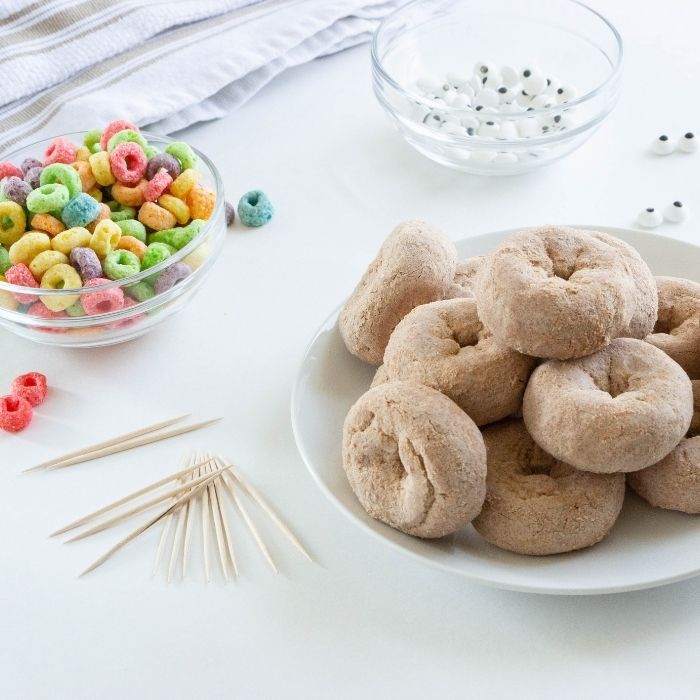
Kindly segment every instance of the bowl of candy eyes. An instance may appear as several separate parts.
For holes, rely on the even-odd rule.
[[[143,132],[128,123],[113,122],[102,131],[70,134],[32,144],[6,156],[0,164],[0,325],[19,335],[45,344],[86,347],[112,344],[138,337],[183,307],[191,299],[205,279],[222,246],[226,231],[223,189],[219,174],[209,159],[186,144]]]
[[[462,171],[486,175],[515,174],[553,162],[574,150],[588,139],[613,108],[619,95],[622,45],[618,32],[604,17],[574,0],[539,0],[535,3],[512,0],[415,0],[385,19],[375,33],[372,46],[373,86],[379,102],[407,142],[430,159]]]

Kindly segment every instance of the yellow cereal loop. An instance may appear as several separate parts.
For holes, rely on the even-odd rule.
[[[117,182],[111,171],[108,152],[104,151],[99,151],[90,155],[88,159],[93,175],[100,186],[109,186]]]
[[[169,194],[162,194],[158,200],[159,205],[174,215],[178,223],[183,225],[188,223],[191,217],[189,208],[185,202],[177,197]]]
[[[57,234],[51,241],[51,246],[53,249],[68,255],[73,248],[78,247],[87,247],[91,239],[91,233],[82,227],[75,227]]]
[[[77,149],[76,154],[75,161],[88,161],[90,154],[90,150],[86,146],[82,146]]]
[[[67,255],[59,251],[53,250],[47,250],[38,254],[29,264],[29,268],[36,280],[40,281],[42,277],[47,270],[55,265],[62,264],[67,264],[69,260]]]
[[[102,190],[98,187],[93,187],[86,192],[97,201],[102,203],[103,198],[103,194]]]
[[[87,192],[94,188],[96,184],[96,180],[92,172],[90,165],[87,161],[76,161],[70,165],[78,172],[81,182],[83,192]]]
[[[17,309],[19,305],[19,303],[15,297],[11,293],[4,290],[0,290],[0,308],[7,309],[13,311]],[[5,282],[7,281],[4,276],[0,275],[0,282]]]
[[[207,259],[210,255],[210,249],[209,244],[205,242],[190,253],[190,254],[183,258],[182,262],[186,264],[193,271],[199,268]]]
[[[109,219],[103,219],[97,224],[89,242],[89,247],[93,249],[99,258],[105,258],[109,252],[117,247],[121,237],[121,229],[117,224]]]
[[[172,195],[181,199],[184,199],[190,189],[198,183],[201,176],[200,172],[191,168],[183,171],[171,184],[169,190]]]
[[[40,285],[41,289],[78,289],[82,287],[82,281],[77,271],[69,264],[62,263],[53,266],[44,273]],[[78,295],[45,295],[40,297],[45,306],[51,310],[57,312],[62,311],[80,299]]]
[[[20,205],[13,201],[0,201],[0,245],[8,247],[15,243],[22,235],[26,229],[26,216],[24,210]]]
[[[45,232],[50,236],[54,236],[65,230],[65,225],[57,218],[47,213],[40,213],[33,216],[30,222],[32,229]]]
[[[25,234],[9,248],[9,252],[10,262],[14,265],[21,263],[28,265],[38,254],[51,248],[51,239],[46,233],[37,231],[30,231]]]

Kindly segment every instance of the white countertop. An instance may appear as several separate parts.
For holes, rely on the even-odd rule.
[[[656,231],[694,241],[700,216],[700,155],[649,156],[647,146],[658,133],[700,132],[699,56],[696,31],[700,12],[688,2],[673,0],[636,13],[633,0],[597,1],[627,41],[624,86],[619,107],[588,144],[561,162],[527,176],[487,179],[453,173],[416,155],[390,127],[370,90],[367,46],[285,73],[246,106],[223,120],[188,129],[182,136],[217,160],[232,201],[256,186],[268,192],[278,211],[273,223],[260,230],[233,229],[206,286],[182,313],[147,336],[126,345],[96,350],[48,349],[0,332],[0,387],[20,373],[36,369],[47,374],[53,392],[23,435],[0,434],[0,629],[0,697],[9,700],[93,700],[217,698],[697,697],[700,583],[698,579],[651,591],[586,598],[536,596],[488,589],[422,565],[368,537],[332,507],[312,481],[296,451],[289,419],[290,390],[304,349],[319,323],[349,292],[385,235],[402,218],[423,217],[454,238],[546,221],[630,226],[640,208],[681,199],[696,213],[685,225],[665,225]],[[45,536],[54,528],[176,469],[182,453],[189,447],[214,450],[232,458],[293,525],[319,563],[311,565],[274,537],[281,575],[273,577],[239,526],[234,532],[243,576],[234,584],[204,584],[198,557],[188,581],[170,584],[149,577],[158,532],[152,530],[85,579],[75,576],[117,539],[115,531],[68,546]],[[19,469],[81,444],[188,411],[201,418],[222,415],[226,421],[206,431],[55,473],[18,476]]]

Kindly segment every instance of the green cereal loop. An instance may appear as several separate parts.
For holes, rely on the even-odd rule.
[[[167,258],[175,252],[174,248],[162,242],[153,242],[148,247],[141,263],[141,269],[145,270],[158,264]]]
[[[192,148],[186,142],[173,142],[166,147],[165,151],[176,158],[180,163],[183,170],[196,167],[197,157]]]
[[[141,269],[139,258],[133,253],[124,249],[117,249],[109,252],[103,262],[103,272],[108,279],[115,280],[122,279],[137,274]]]
[[[5,273],[12,265],[7,249],[0,245],[0,275],[4,275]]]
[[[102,130],[98,129],[91,129],[86,132],[84,136],[83,143],[91,152],[95,152],[93,149],[96,143],[99,147],[99,145],[102,134]]]
[[[83,308],[82,303],[78,300],[70,306],[65,309],[66,315],[73,317],[80,317],[86,315],[85,309]]]
[[[144,152],[146,156],[149,160],[153,157],[162,152],[156,147],[151,145],[147,145],[145,149],[144,147]]]
[[[153,233],[149,238],[149,243],[166,243],[176,249],[180,250],[190,243],[199,233],[205,220],[195,219],[183,227],[177,227]]]
[[[119,144],[126,142],[136,142],[143,150],[149,145],[145,139],[140,133],[130,129],[125,129],[114,134],[108,141],[107,150],[110,154]]]
[[[143,302],[155,296],[155,291],[153,285],[144,280],[125,288],[125,291],[130,297],[139,302]]]
[[[91,147],[88,149],[93,153],[97,153],[103,150],[101,146],[99,141],[96,143]]]
[[[4,190],[2,186],[0,184],[0,202],[5,201],[10,201],[8,197],[4,194]]]
[[[110,217],[112,221],[117,222],[134,219],[136,215],[136,209],[119,203],[114,201],[109,201],[107,204],[111,211]]]
[[[62,209],[69,201],[69,192],[68,188],[61,184],[45,184],[34,190],[28,195],[26,203],[27,209],[33,213],[47,213]]]
[[[139,240],[144,243],[146,243],[147,236],[146,231],[146,227],[139,221],[135,219],[123,219],[116,222],[120,228],[123,236],[131,236]]]
[[[69,165],[61,163],[54,163],[47,166],[41,171],[40,178],[40,185],[56,184],[57,183],[66,187],[69,193],[69,199],[72,199],[82,192],[82,184],[78,172]]]

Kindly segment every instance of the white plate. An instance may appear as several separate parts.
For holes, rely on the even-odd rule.
[[[349,408],[369,387],[375,369],[350,355],[345,348],[337,328],[338,309],[322,325],[305,354],[292,394],[292,422],[298,448],[312,475],[323,491],[339,509],[365,530],[386,543],[428,564],[463,576],[474,581],[506,589],[553,594],[600,594],[648,588],[682,580],[700,573],[700,517],[654,509],[629,492],[622,513],[612,532],[602,543],[580,552],[544,557],[530,557],[506,552],[486,543],[470,525],[452,537],[436,540],[423,540],[405,535],[369,517],[356,499],[345,477],[341,459],[342,424]],[[648,263],[654,273],[700,280],[700,247],[640,231],[596,226],[586,226],[613,234],[632,244]],[[504,231],[473,237],[456,243],[461,258],[487,253],[513,231]]]

